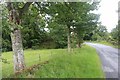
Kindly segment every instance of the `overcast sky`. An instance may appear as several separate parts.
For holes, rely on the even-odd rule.
[[[115,28],[118,22],[118,12],[117,14],[118,6],[118,1],[120,1],[120,0],[101,0],[100,5],[101,6],[98,11],[98,13],[100,13],[101,14],[100,19],[100,20],[102,23],[102,24],[106,26],[109,32],[114,28]]]

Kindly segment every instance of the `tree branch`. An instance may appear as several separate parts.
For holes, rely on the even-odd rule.
[[[29,6],[33,3],[31,2],[27,2],[22,8],[21,7],[19,11],[20,15],[21,17],[23,13],[28,10]]]
[[[12,10],[13,6],[11,3],[12,2],[7,2],[7,8],[9,11]]]

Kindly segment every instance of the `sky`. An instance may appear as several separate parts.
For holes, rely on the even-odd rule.
[[[118,1],[120,1],[120,0],[101,0],[100,5],[100,7],[98,11],[96,12],[100,14],[100,20],[98,21],[101,21],[102,25],[106,26],[106,27],[109,33],[110,32],[111,32],[112,29],[115,28],[118,23],[118,12],[117,14],[118,6]]]

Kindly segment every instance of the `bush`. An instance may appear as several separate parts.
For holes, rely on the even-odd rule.
[[[37,46],[32,46],[32,49],[37,50],[35,49],[40,49],[40,46],[39,46],[35,45]]]
[[[40,47],[42,49],[46,48],[47,49],[54,49],[56,46],[57,45],[53,42],[43,42]]]

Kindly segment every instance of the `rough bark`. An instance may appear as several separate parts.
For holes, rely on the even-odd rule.
[[[78,41],[77,48],[81,48],[81,44],[80,41]]]
[[[17,29],[12,32],[11,33],[12,47],[14,54],[13,53],[14,63],[14,71],[16,72],[24,69],[25,68],[24,55],[22,44],[22,42],[21,33],[19,29]]]
[[[14,72],[19,72],[19,71],[24,69],[25,68],[24,55],[22,43],[21,32],[19,27],[18,29],[18,25],[22,24],[21,23],[21,20],[20,19],[22,15],[28,8],[32,2],[29,2],[24,5],[23,8],[22,8],[18,10],[16,10],[15,6],[10,2],[8,2],[7,5],[7,7],[9,11],[9,19],[10,23],[12,23],[10,27],[11,29],[11,33],[12,47],[13,51],[14,55],[13,53],[14,63]]]
[[[77,48],[81,48],[81,44],[83,43],[83,39],[79,37],[78,36],[77,44]]]
[[[71,50],[71,46],[70,42],[71,44],[70,39],[70,27],[68,27],[68,32],[67,36],[68,40],[68,52],[72,51]]]
[[[14,72],[17,72],[24,69],[25,65],[24,60],[24,54],[22,44],[21,34],[20,29],[16,26],[20,24],[19,14],[17,10],[13,9],[8,12],[10,12],[9,19],[12,24],[10,27],[11,27],[11,33],[12,47],[13,51],[14,55],[13,53],[14,63]]]

